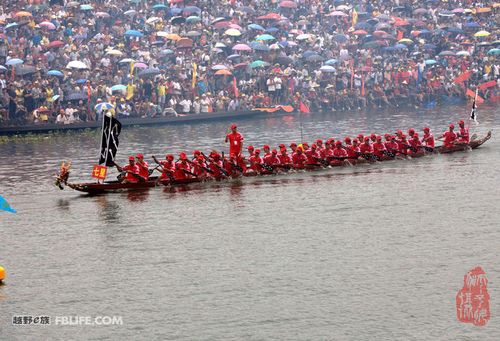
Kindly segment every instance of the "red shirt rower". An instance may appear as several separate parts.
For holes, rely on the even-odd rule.
[[[397,141],[398,147],[399,152],[406,155],[407,153],[408,155],[408,150],[407,152],[408,147],[407,146],[409,145],[405,134],[402,134],[400,140]]]
[[[353,139],[352,142],[352,147],[347,149],[348,157],[348,158],[353,159],[357,159],[359,156],[360,150],[359,146],[359,142],[357,139]]]
[[[419,137],[418,133],[414,132],[413,137],[413,139],[409,140],[409,144],[412,148],[411,147],[408,151],[409,154],[419,154],[417,153],[421,152],[421,147],[422,145],[419,139]]]
[[[303,148],[301,147],[297,147],[296,152],[292,157],[292,159],[293,167],[296,168],[303,169],[307,161],[307,157],[303,154]]]
[[[230,144],[229,154],[234,155],[238,157],[241,155],[244,138],[237,130],[237,128],[236,124],[232,124],[231,127],[231,133],[227,134],[225,140],[226,144],[228,141]]]
[[[370,142],[370,136],[369,138],[368,136],[364,138],[364,143],[361,144],[359,148],[361,153],[364,154],[372,154],[374,150],[372,145]]]
[[[278,158],[279,160],[281,165],[291,165],[292,163],[292,159],[288,153],[287,152],[286,148],[281,148],[280,151],[280,155],[279,153]]]
[[[249,158],[250,166],[251,169],[256,172],[260,172],[262,169],[262,168],[261,164],[263,163],[263,159],[260,155],[260,150],[258,147],[255,151],[253,156]]]
[[[280,161],[278,157],[277,156],[277,150],[275,149],[273,149],[270,155],[263,158],[264,163],[271,166],[280,164]]]
[[[175,169],[174,156],[171,154],[167,154],[165,160],[161,161],[160,164],[163,168],[161,173],[160,180],[169,180],[171,176],[175,173]]]
[[[430,128],[426,127],[424,127],[423,130],[424,134],[422,139],[421,141],[425,146],[433,148],[435,147],[435,142],[434,137],[430,132]]]
[[[180,160],[176,163],[175,171],[174,176],[176,180],[183,180],[192,178],[191,171],[191,167],[189,163],[187,161],[187,156],[185,152],[181,152],[179,155]]]
[[[210,163],[209,164],[209,168],[210,168],[212,172],[212,176],[215,178],[220,178],[226,175],[220,170],[223,169],[223,164],[221,159],[221,155],[216,152],[217,151],[212,151],[209,156]]]
[[[137,162],[136,163],[139,169],[139,175],[142,177],[147,180],[149,177],[149,171],[148,164],[144,159],[144,158],[143,154],[139,154],[135,157],[137,158]]]
[[[382,158],[385,154],[386,153],[383,153],[387,151],[385,146],[383,142],[382,141],[382,136],[378,135],[376,138],[376,142],[372,145],[373,147],[374,155],[379,158]]]
[[[389,140],[385,142],[385,146],[387,151],[391,153],[397,153],[399,150],[399,146],[397,142],[396,141],[396,136],[392,135],[388,135]]]
[[[455,144],[457,137],[457,135],[454,131],[454,125],[452,124],[449,125],[449,130],[444,133],[443,134],[441,138],[444,138],[444,145],[446,148],[450,148],[451,147]]]
[[[115,165],[118,171],[122,172],[126,172],[126,174],[123,180],[122,179],[122,183],[136,183],[140,181],[139,179],[141,178],[139,174],[140,170],[136,163],[135,164],[135,159],[132,155],[129,158],[129,164],[126,165],[122,167]]]
[[[317,160],[319,157],[319,153],[318,153],[316,144],[312,144],[311,147],[311,149],[305,151],[305,155],[307,159],[307,164],[316,165],[314,164],[319,164],[318,160]]]
[[[469,143],[469,129],[467,128],[465,128],[464,121],[460,119],[459,124],[460,129],[457,136],[458,138],[458,142],[465,143]]]

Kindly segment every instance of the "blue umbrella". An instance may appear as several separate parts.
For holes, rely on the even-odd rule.
[[[433,65],[437,63],[437,61],[432,59],[429,59],[425,61],[425,64],[428,65]]]
[[[436,45],[432,44],[424,44],[423,48],[428,50],[431,49],[436,49],[437,47]]]
[[[199,7],[193,6],[187,6],[181,11],[184,13],[188,14],[197,13],[201,13],[201,9]]]
[[[143,33],[139,32],[141,31],[133,30],[127,30],[124,35],[126,36],[137,37],[143,37]]]
[[[431,34],[432,32],[430,30],[426,29],[422,29],[421,31],[420,29],[420,35]]]
[[[478,23],[474,22],[469,22],[465,24],[464,27],[471,28],[477,28],[481,27]]]
[[[229,56],[226,58],[230,60],[234,59],[237,59],[241,57],[239,54],[234,54]]]
[[[460,34],[464,32],[462,29],[454,27],[450,28],[447,29],[448,32]]]
[[[10,23],[5,26],[5,30],[7,30],[18,26],[18,24],[16,23]]]
[[[126,90],[126,86],[121,84],[116,84],[118,85],[115,85],[111,87],[111,91],[121,91]]]
[[[302,58],[307,58],[313,55],[317,55],[318,53],[314,51],[308,50],[306,51],[302,54]]]
[[[173,8],[169,11],[171,11],[172,15],[178,15],[182,12],[182,8]]]
[[[0,71],[4,71],[8,69],[4,66],[2,65],[1,65],[0,66]]]
[[[339,34],[337,34],[334,39],[338,42],[343,43],[347,42],[348,40],[348,39],[345,35]]]
[[[161,55],[169,55],[174,54],[174,51],[170,49],[165,49],[161,51],[160,54]]]
[[[402,44],[397,44],[393,47],[396,49],[408,49],[408,47],[406,45]]]
[[[94,8],[91,5],[87,4],[83,4],[81,5],[80,6],[80,10],[87,11],[87,10],[91,10]]]
[[[361,23],[357,23],[354,27],[356,29],[365,29],[363,30],[371,29],[371,25],[365,22],[359,22]]]
[[[259,35],[254,39],[256,40],[260,40],[264,41],[271,40],[275,40],[276,38],[271,35],[267,34],[261,34],[263,35]]]
[[[75,82],[78,84],[85,84],[87,80],[88,79],[79,79]]]
[[[260,51],[267,52],[270,50],[269,47],[262,43],[258,42],[251,42],[250,45],[250,47],[254,50]]]
[[[275,27],[270,27],[266,29],[265,32],[270,33],[274,33],[279,31],[279,29]]]
[[[111,103],[105,102],[101,102],[103,103],[99,103],[93,108],[98,112],[100,112],[104,110],[109,110],[114,108],[114,107]]]
[[[335,65],[338,61],[335,59],[330,59],[328,60],[323,64],[331,66]]]
[[[270,64],[261,60],[257,60],[257,61],[252,62],[250,65],[251,68],[255,68],[262,67],[270,65]]]
[[[11,58],[13,59],[9,59],[5,64],[6,65],[15,65],[22,64],[24,60],[16,58]]]
[[[249,27],[247,28],[254,30],[260,30],[264,31],[265,30],[264,27],[260,26],[262,25],[255,24],[251,24],[247,26]]]
[[[489,55],[496,55],[500,54],[500,49],[498,48],[492,48],[494,49],[490,49],[487,53]]]
[[[49,70],[47,73],[47,75],[52,76],[62,77],[64,76],[63,72],[62,72],[58,70]]]
[[[159,10],[168,9],[169,7],[163,4],[155,4],[152,8],[152,9],[157,10]]]
[[[201,21],[201,18],[197,16],[190,16],[186,18],[186,22],[191,24],[192,23],[196,23]]]

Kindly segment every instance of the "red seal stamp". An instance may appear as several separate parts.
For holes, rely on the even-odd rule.
[[[488,280],[484,271],[480,266],[468,271],[464,277],[464,284],[462,290],[461,288],[456,297],[456,304],[457,318],[460,322],[467,323],[471,323],[476,326],[483,326],[490,320],[489,297],[487,286]]]

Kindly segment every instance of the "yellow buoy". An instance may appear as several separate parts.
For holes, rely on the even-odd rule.
[[[4,268],[0,266],[0,283],[5,279],[5,275],[6,273]]]

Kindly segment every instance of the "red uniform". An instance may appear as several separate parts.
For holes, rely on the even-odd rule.
[[[283,155],[283,153],[279,155],[278,154],[278,158],[280,162],[280,164],[285,165],[290,164],[292,163],[292,159],[289,154],[285,152]]]
[[[164,160],[160,162],[160,163],[164,170],[163,170],[161,175],[160,178],[161,180],[165,180],[170,179],[169,173],[171,176],[175,171],[175,164],[173,161],[169,160]]]
[[[408,141],[406,139],[402,139],[397,141],[398,147],[399,152],[403,154],[407,154],[407,149]]]
[[[370,154],[374,152],[373,147],[371,144],[362,143],[359,147],[361,153],[366,154]]]
[[[469,130],[467,128],[463,127],[461,127],[459,131],[459,137],[458,141],[461,142],[465,143],[469,143]]]
[[[191,178],[191,175],[185,172],[186,171],[191,172],[191,166],[186,162],[180,161],[176,163],[176,165],[174,175],[175,179],[178,180],[182,180]]]
[[[435,143],[434,136],[430,133],[424,133],[423,137],[421,142],[426,146],[433,148],[435,147]]]
[[[272,166],[272,165],[276,165],[280,164],[280,161],[277,155],[271,153],[267,156],[265,156],[263,160],[265,164]]]
[[[135,183],[139,182],[139,180],[137,176],[136,176],[132,174],[140,175],[140,170],[137,164],[132,165],[128,164],[123,167],[122,166],[122,170],[127,172],[124,179],[128,182],[131,183]]]
[[[388,141],[384,143],[386,150],[388,150],[390,152],[397,152],[399,149],[398,143],[396,141],[390,140],[392,141]]]
[[[207,176],[207,172],[205,171],[203,167],[207,168],[207,166],[205,162],[203,160],[199,159],[194,159],[193,162],[192,172],[198,177],[205,177]]]
[[[211,169],[213,177],[218,178],[222,177],[224,175],[221,170],[223,167],[222,161],[218,158],[214,158],[216,159],[212,159],[209,165],[210,170]]]
[[[146,161],[142,160],[142,164],[141,161],[136,162],[137,167],[138,165],[139,171],[139,175],[145,179],[147,180],[149,177],[149,171],[148,164]]]
[[[239,132],[232,132],[226,135],[226,141],[229,141],[230,145],[229,153],[232,155],[239,157],[240,156],[243,144],[244,138]]]
[[[293,167],[298,168],[303,168],[307,161],[307,157],[302,153],[295,153],[292,158]]]
[[[414,148],[412,148],[408,150],[408,153],[411,154],[419,153],[421,150],[421,143],[418,137],[409,141],[409,145]]]
[[[348,158],[356,159],[359,155],[360,150],[358,146],[350,145],[345,147],[347,148],[346,149]]]
[[[263,162],[262,156],[261,158],[259,154],[254,154],[249,158],[250,164],[250,168],[255,171],[258,172],[259,172],[262,170],[262,166],[261,165]]]
[[[318,159],[320,155],[318,153],[316,149],[311,149],[306,151],[305,150],[305,154],[307,161],[308,164],[319,164],[319,162],[317,161],[317,157]]]
[[[380,158],[384,156],[385,155],[384,153],[386,150],[386,148],[383,142],[379,141],[378,141],[374,143],[373,146],[374,155]]]
[[[447,131],[441,136],[445,138],[444,141],[444,146],[447,147],[451,147],[453,146],[456,139],[457,139],[457,135],[455,132],[451,131]]]

